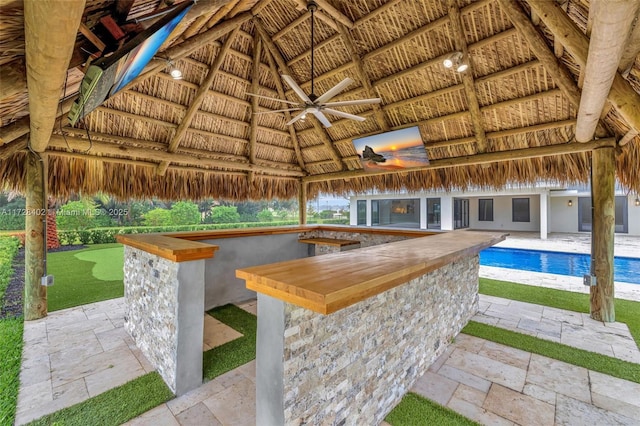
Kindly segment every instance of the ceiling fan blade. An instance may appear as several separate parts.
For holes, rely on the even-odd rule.
[[[323,108],[323,111],[333,115],[358,121],[364,121],[367,119],[364,117],[358,116],[356,115],[347,113],[329,108]]]
[[[370,99],[353,100],[347,101],[343,101],[324,103],[324,106],[334,107],[343,106],[355,105],[370,104],[377,104],[381,102],[381,98],[372,98]]]
[[[271,97],[247,92],[247,95],[270,100],[288,104],[293,105],[299,105],[299,102],[294,102],[286,100]]]
[[[304,102],[308,103],[312,103],[308,96],[307,96],[297,83],[293,80],[291,76],[286,75],[282,75],[283,80],[287,83],[287,84]]]
[[[289,109],[272,110],[257,112],[254,113],[254,115],[263,114],[277,113],[291,111],[299,111],[303,109],[301,108],[287,108]]]
[[[332,98],[343,90],[348,86],[353,83],[354,80],[348,77],[339,83],[322,95],[316,99],[316,104],[320,104],[330,100]]]
[[[285,124],[287,125],[291,125],[302,118],[306,113],[306,109],[304,110],[303,110],[289,121]]]
[[[325,128],[331,127],[331,124],[325,115],[320,111],[314,111],[316,112],[312,112],[318,119],[323,125]]]

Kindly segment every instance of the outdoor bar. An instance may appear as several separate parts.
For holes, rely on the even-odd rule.
[[[301,226],[293,227],[155,235],[130,235],[118,237],[125,246],[125,326],[137,344],[174,392],[181,394],[200,385],[202,378],[202,314],[205,309],[258,296],[257,376],[256,391],[257,417],[265,424],[287,424],[298,421],[316,422],[331,417],[337,423],[347,419],[370,424],[379,423],[477,311],[479,251],[504,239],[507,234],[466,231],[433,234],[429,232],[330,226]],[[309,257],[309,245],[334,247],[333,253]],[[362,248],[340,251],[343,246],[357,245]],[[246,282],[246,289],[240,280],[228,277],[231,272]]]

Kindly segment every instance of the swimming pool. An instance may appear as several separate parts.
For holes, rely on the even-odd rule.
[[[590,262],[590,256],[585,254],[531,250],[491,247],[480,252],[480,265],[548,273],[581,277],[589,272]],[[614,281],[640,284],[640,259],[625,257],[614,257]]]

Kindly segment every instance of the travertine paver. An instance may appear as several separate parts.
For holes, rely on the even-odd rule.
[[[640,384],[609,376],[549,358],[515,349],[474,337],[459,335],[448,351],[431,366],[428,373],[417,382],[412,391],[445,405],[463,415],[483,424],[498,425],[613,425],[640,425]],[[505,377],[510,377],[511,383],[517,383],[520,367],[525,372],[524,385],[520,390],[504,386]]]
[[[23,358],[20,376],[21,382],[15,424],[20,425],[90,398],[154,370],[124,329],[124,298],[119,298],[54,312],[41,320],[25,322]],[[205,350],[215,347],[241,336],[238,332],[205,314],[205,335],[203,346]],[[247,305],[249,309],[255,309],[255,302]],[[251,376],[250,366],[244,369]]]
[[[626,324],[617,322],[613,323],[603,323],[591,319],[588,314],[572,312],[521,302],[502,299],[491,296],[480,295],[479,311],[473,320],[544,339],[636,363],[640,363],[640,351]]]

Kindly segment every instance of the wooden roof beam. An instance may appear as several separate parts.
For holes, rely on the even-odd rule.
[[[256,157],[256,142],[257,134],[258,116],[256,115],[258,112],[258,98],[255,96],[251,96],[251,114],[250,121],[249,144],[249,161],[251,164],[255,163]],[[251,87],[251,93],[257,94],[259,86],[260,66],[262,50],[262,43],[260,38],[256,37],[254,40],[254,50]]]
[[[323,21],[327,25],[331,28],[337,31],[337,27],[335,22],[333,18],[329,15],[321,10],[317,10],[314,14],[314,16]],[[300,10],[307,10],[307,5],[306,0],[293,0],[298,6],[296,7]],[[321,3],[317,1],[318,4]]]
[[[234,170],[240,170],[274,174],[284,176],[302,177],[306,174],[301,171],[289,170],[273,167],[262,166],[224,160],[218,160],[185,154],[179,153],[171,153],[160,150],[151,150],[144,148],[132,147],[101,141],[92,141],[90,153],[97,155],[107,155],[119,157],[151,159],[155,161],[161,162],[165,161],[186,164],[191,166],[196,164],[204,166],[211,167]],[[66,150],[70,149],[80,151],[86,153],[88,140],[83,138],[57,135],[52,135],[51,140],[50,147]]]
[[[484,153],[470,156],[455,157],[444,159],[430,160],[429,165],[405,170],[405,172],[434,170],[441,169],[474,165],[489,164],[504,161],[510,161],[578,153],[585,152],[604,147],[615,147],[616,142],[614,138],[606,138],[584,143],[569,143],[514,150]],[[302,178],[302,182],[318,182],[331,180],[397,174],[397,171],[385,171],[369,173],[359,170],[360,171],[339,172],[320,175],[307,176]]]
[[[540,15],[541,19],[553,34],[565,47],[581,67],[586,67],[589,50],[589,41],[587,37],[557,4],[541,0],[529,0],[530,8]],[[630,128],[640,131],[640,96],[619,73],[615,73],[612,85],[607,97]],[[507,4],[516,0],[499,0],[501,5]],[[609,9],[609,2],[604,8]],[[523,14],[522,9],[518,6],[519,11]]]
[[[68,68],[85,5],[85,0],[67,0],[62,8],[56,2],[39,0],[26,0],[24,4],[25,60],[27,71],[27,81],[29,101],[30,133],[29,142],[31,149],[37,152],[42,152],[46,149],[55,123],[58,105],[66,77]]]
[[[282,72],[288,75],[291,75],[291,71],[287,65],[281,53],[273,42],[264,28],[258,16],[254,20],[255,27],[263,41],[269,50],[273,58]],[[332,142],[324,127],[314,118],[310,120],[315,129],[315,133],[326,147],[327,151],[330,156],[342,171],[345,167],[341,159],[341,155]]]
[[[270,69],[277,91],[278,97],[281,99],[285,99],[285,93],[281,78],[277,71],[276,65],[270,51],[266,49],[265,53],[269,63]],[[290,136],[295,152],[297,161],[302,170],[306,170],[305,165],[296,131],[294,126],[287,126],[289,131]],[[285,111],[284,114],[285,120],[290,121],[292,117],[290,111]],[[283,103],[282,107],[287,109],[288,105]]]
[[[454,43],[457,50],[463,53],[463,61],[467,61],[468,69],[464,72],[460,73],[464,85],[464,89],[477,143],[477,150],[481,153],[486,151],[487,143],[482,116],[480,112],[480,107],[477,96],[473,75],[473,64],[469,55],[462,25],[461,16],[456,0],[448,0],[449,16]]]
[[[340,23],[338,23],[338,29],[344,43],[352,59],[352,61],[359,79],[368,97],[376,97],[377,95],[373,89],[371,81],[367,74],[359,53],[354,43],[351,35],[346,27]],[[381,130],[385,131],[389,131],[389,125],[379,103],[372,105],[374,115],[377,123]]]
[[[615,76],[628,38],[640,7],[640,2],[592,0],[591,4],[594,6],[593,23],[586,66],[584,70],[584,82],[576,128],[576,141],[581,142],[587,142],[592,140]]]
[[[252,7],[251,12],[253,16],[260,14],[261,11],[270,4],[271,4],[273,0],[260,0]]]
[[[210,29],[223,19],[224,17],[228,15],[229,11],[235,7],[241,0],[233,0],[230,1],[213,14],[202,28]]]
[[[275,42],[291,30],[296,27],[303,22],[310,19],[310,15],[307,13],[302,13],[300,16],[288,24],[272,36],[272,40]],[[319,46],[327,40],[324,40],[317,45]],[[289,63],[291,66],[291,61]],[[331,38],[335,36],[329,37]]]
[[[236,35],[241,27],[238,26],[231,32],[222,47],[219,51],[204,80],[198,89],[185,114],[177,128],[169,144],[167,152],[175,152],[180,143],[182,138],[186,132],[208,93],[210,87],[224,59],[227,52],[230,48]],[[170,162],[162,162],[159,166],[157,171],[158,175],[164,175]]]
[[[252,2],[252,0],[241,0],[238,2],[236,2],[235,6],[230,10],[228,14],[228,18],[232,18],[236,16],[238,14]]]

